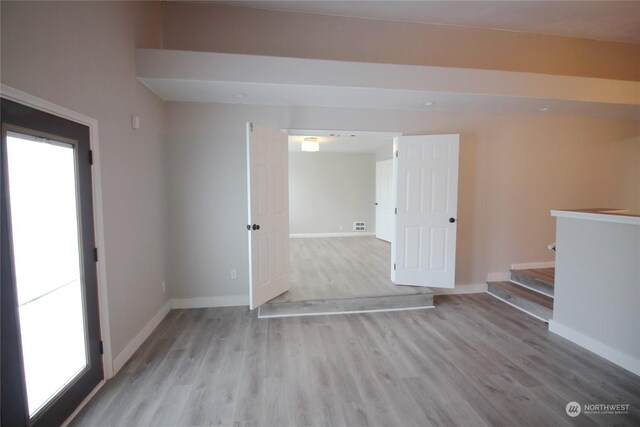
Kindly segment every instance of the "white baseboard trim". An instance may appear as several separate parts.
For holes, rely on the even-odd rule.
[[[87,404],[96,394],[106,383],[106,380],[102,379],[96,386],[83,400],[80,404],[72,413],[61,425],[61,427],[67,427]]]
[[[169,312],[172,306],[171,301],[168,301],[153,317],[125,348],[113,359],[113,374],[115,375],[133,355],[137,350],[151,334]]]
[[[463,284],[457,285],[453,288],[430,288],[434,293],[434,295],[451,295],[462,294],[481,293],[485,293],[487,290],[487,283],[482,283],[480,284]]]
[[[540,262],[524,263],[520,263],[512,264],[511,267],[512,270],[534,269],[541,268],[555,268],[555,261],[549,261],[547,262]]]
[[[487,282],[492,282],[509,281],[511,280],[511,276],[510,272],[491,272],[493,273],[488,273],[487,278]]]
[[[640,360],[619,351],[603,343],[581,333],[571,328],[550,319],[549,324],[549,331],[550,331],[592,352],[617,365],[635,374],[640,376]]]
[[[340,233],[314,233],[292,234],[289,235],[290,238],[308,238],[329,237],[347,237],[370,236],[375,236],[375,232],[342,232]]]
[[[177,299],[173,299],[171,303],[171,308],[175,309],[210,308],[217,307],[242,306],[249,306],[249,299],[248,295],[229,295],[231,296],[207,297],[201,297]]]

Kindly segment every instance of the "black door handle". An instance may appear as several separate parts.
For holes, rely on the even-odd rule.
[[[378,204],[379,203],[375,202],[375,205],[378,206]]]
[[[451,223],[455,223],[456,219],[455,221],[455,218],[451,217],[453,218],[449,218],[449,222]]]
[[[258,230],[260,229],[260,225],[254,224],[253,223],[252,229],[254,230]]]

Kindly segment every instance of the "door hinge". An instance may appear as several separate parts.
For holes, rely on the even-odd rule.
[[[397,216],[397,208],[395,208],[395,213]]]
[[[395,153],[395,157],[398,157],[398,150],[396,150]]]
[[[92,165],[93,165],[93,154],[92,150],[89,150],[88,154],[89,160],[89,164]]]
[[[253,123],[249,123],[249,127],[251,132],[253,132]]]
[[[102,355],[104,354],[104,350],[103,341],[101,341],[103,340],[99,341],[99,354]]]
[[[93,251],[94,253],[94,261],[97,262],[98,262],[98,250],[95,246]]]
[[[396,270],[396,266],[395,262],[393,266],[394,270]]]

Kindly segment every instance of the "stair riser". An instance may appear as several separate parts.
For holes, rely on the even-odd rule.
[[[503,289],[493,286],[489,284],[488,289],[489,293],[502,299],[541,319],[548,321],[552,316],[552,311],[544,307],[518,295],[513,294]]]
[[[340,299],[308,301],[273,303],[268,303],[260,307],[260,317],[294,316],[299,315],[326,314],[369,311],[397,310],[402,309],[413,309],[433,306],[433,294],[420,294],[418,295],[403,295],[379,297]]]
[[[511,281],[523,285],[548,296],[553,297],[554,293],[554,288],[553,286],[534,278],[533,278],[519,274],[517,270],[511,271]]]

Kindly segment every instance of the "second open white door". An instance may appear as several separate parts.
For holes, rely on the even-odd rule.
[[[394,234],[392,241],[392,281],[397,284],[449,288],[453,288],[455,283],[456,233],[457,225],[457,194],[458,170],[459,135],[435,135],[431,136],[404,136],[395,138],[396,154],[394,165],[394,181],[396,185],[396,208]]]
[[[249,256],[250,308],[253,309],[290,289],[289,276],[289,219],[288,196],[288,136],[276,130],[249,123],[247,127],[248,177],[248,192],[249,196],[248,229]]]

